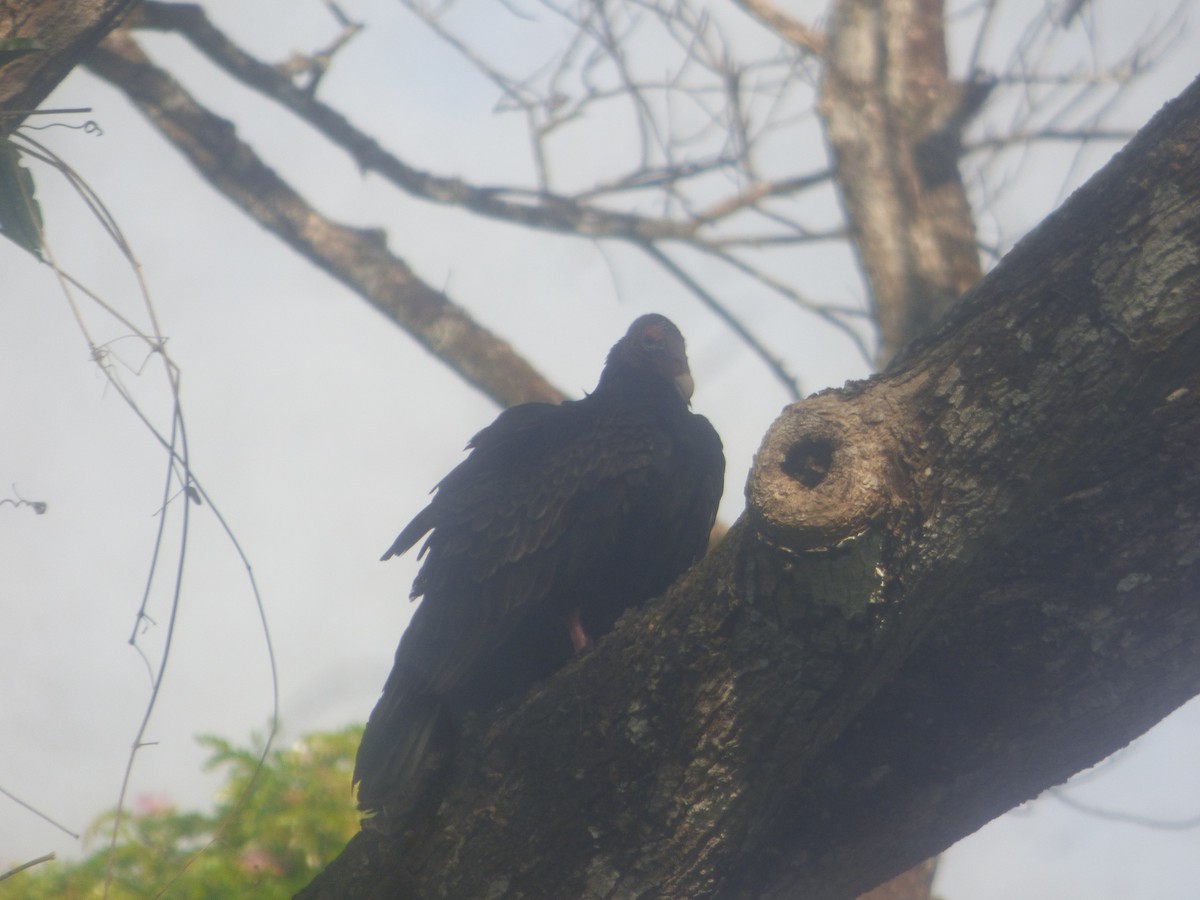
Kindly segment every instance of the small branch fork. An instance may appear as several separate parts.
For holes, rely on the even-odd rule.
[[[324,47],[273,66],[248,54],[210,21],[199,4],[151,2],[142,5],[128,27],[176,33],[240,83],[290,110],[357,164],[413,197],[526,227],[622,244],[649,254],[676,283],[727,323],[791,397],[801,390],[770,344],[745,324],[745,312],[710,286],[731,275],[726,293],[798,307],[842,334],[868,362],[876,358],[866,323],[890,304],[878,278],[867,277],[866,295],[855,302],[829,302],[812,296],[780,276],[777,260],[794,269],[800,252],[820,253],[830,242],[861,241],[861,223],[846,224],[833,203],[815,220],[799,204],[830,193],[835,165],[796,172],[795,145],[827,143],[820,129],[830,110],[816,110],[815,85],[845,62],[830,33],[801,22],[768,0],[738,0],[734,11],[706,9],[685,0],[600,4],[558,0],[509,0],[505,8],[521,28],[554,29],[545,54],[515,73],[465,36],[469,1],[400,0],[402,9],[498,91],[497,112],[521,116],[531,148],[528,183],[492,185],[437,174],[406,162],[317,96],[322,78],[365,26],[328,2],[337,31]],[[93,67],[131,96],[223,191],[317,264],[333,272],[500,404],[562,396],[445,295],[419,281],[404,261],[369,246],[379,235],[345,228],[322,218],[297,192],[270,173],[278,191],[256,193],[253,178],[237,186],[238,172],[219,179],[200,161],[236,142],[251,171],[271,172],[223,123],[188,96],[189,116],[167,114],[165,96],[187,97],[166,73],[149,62],[131,40],[117,36],[92,58]],[[987,203],[997,203],[1010,181],[1012,152],[1026,157],[1039,144],[1123,140],[1126,129],[1103,127],[1122,88],[1170,48],[1169,28],[1151,29],[1109,66],[1060,64],[1055,51],[1071,27],[1087,27],[1090,10],[1077,7],[1069,16],[1049,10],[1034,16],[997,75],[982,74],[993,61],[998,1],[968,11],[974,31],[966,72],[953,81],[965,98],[929,134],[950,149],[941,163],[964,167],[963,181]],[[596,121],[625,120],[636,135],[636,149],[587,184],[566,184],[562,139]],[[1020,95],[1010,122],[960,139],[984,102],[1003,91]],[[776,49],[744,60],[735,36],[754,20],[778,38]],[[955,253],[1005,252],[1008,236],[981,241],[964,232]],[[954,265],[944,293],[950,299],[978,275],[978,266]],[[653,65],[633,49],[647,41],[659,42]],[[310,235],[281,221],[302,218],[319,224]],[[387,272],[400,290],[367,289]],[[885,358],[905,341],[901,331],[886,340]],[[226,131],[224,146],[211,133],[215,121]],[[839,0],[834,12],[855,8],[858,0]],[[363,268],[338,255],[378,261]],[[126,65],[116,66],[112,53],[118,46]],[[933,223],[953,218],[933,211]],[[695,251],[682,265],[680,249]]]
[[[757,150],[795,114],[796,62],[788,57],[744,67],[736,62],[716,32],[697,17],[650,10],[677,44],[699,28],[705,41],[692,43],[677,70],[657,80],[639,77],[621,51],[621,37],[638,23],[612,21],[543,3],[540,8],[579,26],[581,39],[550,67],[524,80],[510,78],[459,39],[443,20],[443,14],[410,2],[404,6],[502,91],[501,108],[520,111],[529,122],[538,172],[535,186],[483,186],[422,171],[393,155],[294,80],[295,66],[271,66],[248,55],[212,24],[198,5],[147,2],[131,26],[179,33],[229,75],[288,108],[352,157],[361,170],[375,173],[406,193],[432,202],[455,205],[483,216],[539,229],[652,248],[660,255],[667,244],[688,247],[786,302],[818,315],[865,352],[863,310],[820,303],[776,279],[753,255],[764,250],[822,244],[842,238],[836,225],[809,226],[788,210],[802,195],[829,185],[829,170],[779,177],[761,176],[752,161]],[[632,102],[643,139],[639,165],[630,172],[572,193],[558,192],[549,162],[554,138],[592,107],[624,101]],[[152,64],[142,56],[136,68],[122,71],[103,61],[121,38],[113,35],[89,63],[147,109],[165,104],[146,97]],[[703,90],[683,117],[695,124],[691,134],[678,134],[659,123],[663,102],[685,81],[699,76],[722,86],[711,102]],[[503,374],[487,385],[461,358],[430,345],[471,382],[502,403],[515,402]],[[751,338],[749,346],[793,398],[800,394],[795,378],[784,375],[761,341]],[[615,210],[613,201],[624,203],[649,191],[662,197],[660,216]],[[206,137],[179,122],[163,132],[191,156]],[[493,341],[443,296],[437,303],[480,343]],[[572,63],[589,43],[592,62],[579,64],[584,91],[570,100]],[[381,304],[423,343],[430,329],[411,326],[415,315],[402,315],[394,304]],[[699,298],[728,322],[739,316],[712,295]],[[327,253],[310,242],[304,252],[325,268]],[[519,399],[545,399],[544,386],[516,395]],[[666,270],[694,295],[695,275],[679,280],[675,269]],[[130,60],[135,46],[126,39],[120,52]],[[739,136],[731,143],[719,137],[732,126]],[[752,334],[744,325],[736,331],[743,339]],[[618,74],[604,76],[602,61]],[[198,116],[203,108],[188,98]],[[273,217],[268,208],[259,219]]]

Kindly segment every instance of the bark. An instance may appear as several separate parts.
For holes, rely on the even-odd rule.
[[[972,216],[958,167],[962,129],[986,98],[987,85],[952,83],[947,68],[942,0],[838,0],[828,28],[820,110],[856,255],[866,280],[880,334],[880,362],[885,365],[908,343],[926,332],[981,275]]]
[[[664,597],[625,617],[612,635],[520,701],[468,722],[438,816],[397,839],[362,831],[301,897],[852,897],[937,853],[995,816],[1119,748],[1200,691],[1200,607],[1194,589],[1200,570],[1200,237],[1200,85],[1199,81],[1163,110],[1113,162],[1021,244],[953,310],[939,331],[874,379],[793,404],[769,430],[748,481],[748,511],[716,549]]]
[[[904,872],[863,895],[859,900],[914,900],[914,898],[929,898],[933,896],[932,889],[937,866],[936,859],[929,859]]]
[[[0,40],[15,39],[35,40],[43,48],[0,66],[0,111],[6,114],[0,118],[0,135],[9,133],[21,124],[28,112],[36,108],[88,51],[136,5],[140,0],[0,0]]]

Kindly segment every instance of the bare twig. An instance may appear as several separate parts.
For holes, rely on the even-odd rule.
[[[126,92],[159,129],[172,139],[213,185],[298,252],[362,295],[459,372],[467,381],[504,406],[532,399],[557,400],[563,396],[506,344],[481,327],[444,295],[421,281],[404,262],[388,252],[383,234],[341,226],[320,215],[238,138],[231,124],[204,109],[168,74],[151,63],[128,34],[113,33],[89,56],[88,67]]]
[[[142,26],[176,30],[230,75],[279,102],[319,130],[325,137],[348,153],[362,170],[377,173],[410,194],[434,202],[460,206],[478,214],[536,228],[560,232],[568,231],[595,237],[657,238],[686,235],[686,230],[677,223],[608,211],[600,207],[577,204],[570,197],[538,194],[543,203],[519,203],[505,199],[508,189],[471,186],[460,179],[436,176],[407,165],[381,147],[374,139],[354,127],[340,114],[293,84],[284,74],[242,52],[213,27],[199,6],[151,2],[143,6]],[[114,37],[109,43],[110,50],[119,39],[122,46],[134,46],[129,39]]]
[[[991,123],[986,135],[966,142],[965,151],[975,158],[967,161],[974,171],[971,180],[989,184],[988,196],[992,204],[1001,200],[1008,187],[1016,187],[1036,145],[1051,142],[1076,144],[1078,150],[1063,173],[1060,197],[1068,190],[1081,159],[1080,153],[1093,141],[1126,141],[1132,130],[1109,126],[1114,111],[1134,85],[1171,51],[1183,34],[1178,24],[1186,2],[1181,0],[1163,21],[1130,38],[1122,53],[1106,60],[1099,58],[1094,37],[1083,51],[1069,48],[1068,26],[1087,18],[1078,14],[1087,4],[1045,5],[1029,20],[1022,35],[1014,43],[1003,70],[996,77],[996,97],[1017,97],[1006,124]],[[982,68],[982,35],[999,3],[988,0],[972,62],[972,71]]]
[[[73,838],[77,840],[81,837],[79,834],[73,831],[26,801],[18,797],[3,787],[0,787],[0,794],[2,794],[12,801],[26,809]]]
[[[1015,132],[1003,135],[983,137],[966,143],[963,148],[964,154],[972,153],[1040,142],[1078,143],[1083,142],[1127,142],[1136,132],[1131,129],[1080,128],[1074,129],[1057,129],[1050,127],[1027,132]]]
[[[738,318],[729,311],[717,298],[694,279],[680,266],[653,244],[647,243],[641,249],[671,274],[742,339],[767,365],[772,374],[794,400],[803,396],[799,382],[787,369],[783,361],[774,354],[753,335]]]
[[[39,857],[19,865],[7,871],[0,875],[0,882],[32,867],[55,859],[56,855],[52,852]]]
[[[67,274],[57,262],[52,245],[39,235],[46,262],[51,266],[95,361],[118,394],[168,453],[162,513],[175,495],[184,494],[180,541],[166,634],[156,670],[138,641],[144,623],[152,621],[147,611],[152,583],[160,560],[166,515],[161,515],[142,600],[129,641],[147,665],[151,680],[151,692],[127,759],[116,807],[105,867],[104,896],[108,895],[113,878],[113,865],[132,772],[140,749],[156,743],[145,740],[148,724],[158,701],[172,646],[182,594],[182,583],[191,501],[206,501],[247,570],[248,580],[260,621],[269,667],[272,696],[268,734],[253,773],[229,814],[219,823],[210,842],[198,849],[172,882],[229,827],[250,798],[271,749],[279,727],[279,683],[273,643],[262,600],[250,566],[240,544],[212,499],[204,492],[191,469],[181,405],[179,369],[165,350],[165,337],[140,266],[119,225],[90,186],[59,157],[25,134],[16,145],[63,175],[127,261],[134,274],[149,327],[143,332]],[[120,379],[105,350],[95,341],[73,292],[77,288],[125,326],[162,361],[172,397],[171,438],[164,438]],[[177,494],[172,489],[177,482],[182,488]],[[32,811],[52,822],[43,814],[29,806]],[[30,197],[24,196],[25,204],[33,203]]]
[[[311,260],[343,280],[438,353],[470,381],[505,405],[525,399],[558,399],[562,396],[543,382],[530,382],[527,371],[519,374],[518,388],[512,389],[512,372],[496,377],[498,365],[511,350],[479,352],[479,341],[497,343],[445,297],[427,286],[371,236],[326,221],[232,134],[230,127],[195,103],[170,77],[147,61],[130,38],[113,34],[94,55],[90,64],[98,73],[122,86],[218,187]],[[488,204],[504,206],[507,218],[513,209],[534,210],[541,220],[557,220],[560,228],[580,235],[621,238],[642,246],[667,237],[696,245],[701,250],[717,249],[717,245],[696,238],[695,229],[749,208],[770,215],[756,204],[768,197],[798,192],[823,180],[823,173],[766,185],[754,198],[709,210],[704,221],[673,222],[599,210],[592,219],[592,210],[574,199],[532,194],[528,205],[509,201],[510,194],[464,187],[459,196],[474,197],[463,204],[478,211],[477,200],[486,195]],[[255,72],[255,79],[277,77],[273,69],[241,57],[202,17],[191,14],[183,17],[188,32],[223,60],[240,59],[239,70]],[[455,324],[429,327],[424,307],[441,308],[434,318],[447,318]],[[778,361],[755,341],[750,345],[775,372]],[[464,350],[445,342],[444,337],[465,331]],[[288,85],[273,82],[272,90],[301,103]],[[154,22],[162,11],[161,5],[151,3],[146,10]],[[390,275],[374,276],[374,269],[390,270]],[[733,240],[760,244],[760,237]],[[798,231],[795,240],[813,239]],[[228,159],[240,159],[239,165],[224,164]],[[744,329],[734,329],[741,336],[749,335]],[[381,292],[380,284],[393,288]]]
[[[1183,819],[1172,820],[1115,810],[1110,810],[1084,803],[1073,798],[1060,788],[1051,788],[1048,792],[1064,805],[1074,810],[1103,820],[1134,825],[1156,830],[1175,831],[1194,830],[1200,828],[1200,814]]]
[[[351,21],[337,5],[327,0],[326,4],[341,27],[340,33],[324,48],[314,53],[294,56],[281,66],[281,71],[294,80],[303,76],[306,80],[300,83],[302,90],[311,95],[315,95],[321,80],[329,69],[336,53],[348,44],[363,28],[362,24]]]
[[[766,0],[735,0],[741,7],[773,31],[798,48],[816,56],[822,56],[825,51],[825,40],[823,34],[783,13],[779,8]]]
[[[418,169],[395,156],[276,66],[256,60],[210,22],[198,4],[147,2],[135,27],[172,30],[185,38],[230,76],[287,108],[352,157],[360,169],[378,174],[410,195],[527,227],[654,248],[665,258],[678,259],[674,247],[690,247],[740,270],[765,289],[826,317],[829,305],[799,300],[801,294],[770,275],[777,270],[761,253],[854,236],[834,210],[818,227],[777,201],[828,181],[827,170],[800,176],[781,164],[771,141],[780,133],[795,143],[797,125],[815,123],[812,99],[830,52],[827,33],[793,18],[770,0],[737,0],[737,7],[779,36],[777,47],[747,60],[728,25],[744,26],[737,13],[686,0],[635,0],[623,5],[577,0],[506,0],[504,8],[522,28],[554,26],[562,38],[516,70],[468,38],[466,1],[401,0],[401,6],[497,91],[496,111],[519,114],[531,148],[528,184],[483,185]],[[1062,4],[1046,4],[1012,44],[1004,71],[988,78],[992,100],[1009,105],[1010,119],[999,132],[992,117],[987,134],[955,143],[949,158],[981,195],[997,201],[1012,178],[1013,151],[1026,156],[1040,144],[1124,140],[1125,130],[1106,126],[1116,90],[1165,52],[1168,28],[1150,29],[1113,63],[1058,52],[1065,33]],[[559,138],[585,135],[594,122],[621,122],[634,137],[626,157],[596,173],[593,183],[567,186]],[[973,26],[964,80],[949,85],[971,84],[998,50],[1000,0],[981,0],[958,14]],[[398,259],[389,257],[415,298],[403,302],[454,310],[445,296],[427,290]],[[346,266],[323,258],[315,240],[283,235],[304,253],[354,287]],[[443,351],[385,301],[364,295],[462,372],[462,358]],[[339,232],[288,188],[287,201],[352,246],[363,232]],[[184,149],[207,141],[180,118],[167,132]],[[341,48],[356,25],[342,14],[331,48]],[[469,334],[477,326],[454,312],[449,321]],[[494,379],[481,370],[467,377],[475,385]],[[269,227],[277,209],[254,214]],[[707,276],[689,269],[686,277],[701,285]],[[1073,7],[1065,22],[1076,25],[1083,19]],[[633,52],[654,42],[654,56]],[[243,191],[243,206],[253,207],[252,191]],[[956,276],[952,296],[968,282]],[[268,206],[282,194],[271,189]]]

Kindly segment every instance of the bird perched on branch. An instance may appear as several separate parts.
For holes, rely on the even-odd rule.
[[[530,403],[511,407],[469,442],[470,455],[438,484],[432,501],[404,528],[382,559],[402,554],[428,533],[420,554],[424,560],[410,596],[423,599],[401,639],[392,670],[366,726],[354,768],[360,809],[399,814],[412,808],[448,768],[460,718],[522,692],[566,663],[593,639],[611,629],[623,611],[661,593],[705,551],[723,486],[724,459],[720,440],[708,420],[689,411],[693,385],[681,333],[668,318],[653,314],[639,317],[609,353],[597,387],[583,399],[560,404]]]

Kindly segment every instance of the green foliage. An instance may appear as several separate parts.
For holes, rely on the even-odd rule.
[[[310,881],[358,829],[358,817],[350,793],[350,777],[362,726],[352,726],[341,731],[308,735],[286,749],[273,750],[255,779],[261,749],[236,747],[217,737],[201,737],[197,740],[212,752],[205,768],[224,771],[225,778],[213,813],[181,812],[168,803],[143,798],[123,815],[108,897],[118,900],[159,896],[204,900],[235,897],[288,898]],[[100,847],[82,862],[43,865],[0,883],[0,896],[31,900],[102,897],[114,813],[109,812],[92,824],[86,840]],[[253,779],[253,792],[243,804],[242,797]]]
[[[21,163],[19,151],[6,140],[0,140],[0,234],[40,258],[42,221],[40,207],[36,200],[33,176]]]

